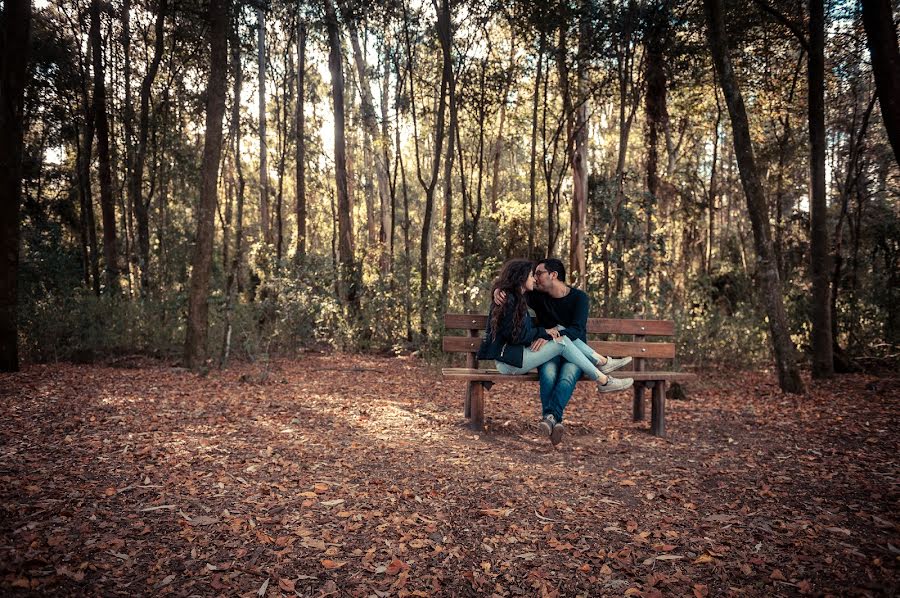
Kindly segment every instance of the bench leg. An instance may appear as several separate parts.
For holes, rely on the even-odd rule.
[[[474,387],[478,384],[475,382],[467,382],[465,394],[464,411],[464,417],[469,418],[471,417],[471,397]]]
[[[665,403],[666,381],[662,380],[657,382],[654,386],[652,390],[651,425],[651,432],[654,436],[665,437]]]
[[[634,384],[633,389],[633,422],[641,421],[645,418],[644,401],[643,402],[645,385],[639,382]]]
[[[479,382],[470,383],[469,400],[471,422],[471,427],[476,430],[482,430],[484,421],[484,386]]]

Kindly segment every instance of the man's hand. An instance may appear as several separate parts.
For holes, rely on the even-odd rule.
[[[493,293],[493,300],[495,304],[499,306],[505,304],[507,296],[506,292],[500,289],[495,289]]]
[[[537,338],[530,346],[530,351],[536,352],[548,342],[547,340],[542,338]]]
[[[559,338],[561,334],[559,330],[558,329],[554,327],[555,328],[550,328],[546,329],[546,333],[553,339],[555,339]]]

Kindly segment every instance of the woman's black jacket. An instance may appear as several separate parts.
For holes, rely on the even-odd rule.
[[[553,340],[544,329],[534,325],[530,316],[526,312],[517,335],[513,333],[514,315],[518,301],[524,301],[524,298],[513,293],[508,293],[505,306],[499,306],[491,302],[486,333],[476,357],[482,360],[494,360],[502,362],[514,367],[522,367],[524,350],[538,338]],[[495,309],[505,309],[499,320],[496,335],[492,329],[492,314]]]

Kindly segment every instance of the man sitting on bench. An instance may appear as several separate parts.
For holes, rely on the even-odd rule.
[[[589,312],[589,299],[586,293],[565,283],[565,267],[559,259],[548,258],[538,262],[534,270],[535,290],[526,293],[527,304],[535,313],[538,322],[553,339],[563,334],[585,352],[603,374],[608,374],[632,362],[631,356],[619,359],[602,356],[591,350],[586,342],[587,320]],[[563,412],[573,393],[576,383],[582,374],[582,369],[558,356],[539,366],[540,392],[542,408],[542,418],[537,428],[542,435],[549,436],[554,445],[558,444],[564,435]],[[622,380],[608,378],[609,392],[628,389],[632,384],[623,385]],[[548,340],[540,338],[531,346],[532,350],[537,351]],[[495,294],[494,300],[498,305],[505,300],[505,295],[501,292]]]

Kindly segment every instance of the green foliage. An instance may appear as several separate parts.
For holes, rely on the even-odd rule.
[[[688,285],[682,308],[675,311],[676,337],[679,346],[676,353],[681,361],[701,366],[707,362],[741,368],[761,365],[769,360],[769,344],[763,311],[752,296],[752,281],[736,272],[723,272],[711,278],[702,277]]]

